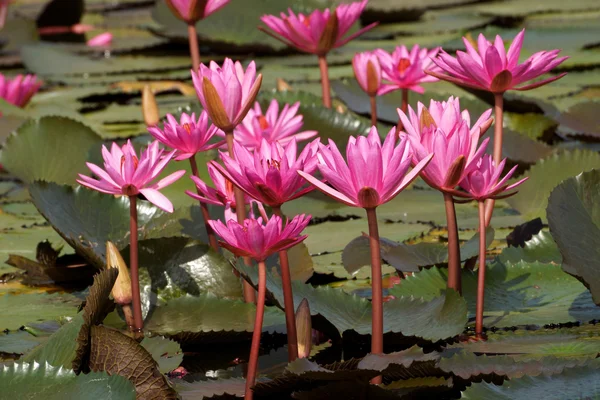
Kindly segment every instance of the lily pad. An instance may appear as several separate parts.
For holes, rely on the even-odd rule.
[[[53,367],[47,364],[33,363],[16,363],[9,366],[4,366],[0,374],[0,382],[3,391],[2,395],[8,398],[29,399],[38,397],[43,392],[45,399],[56,400],[68,398],[87,399],[113,398],[134,400],[136,396],[134,386],[125,378],[118,376],[110,376],[106,373],[96,372],[85,375],[77,375],[70,370],[59,367]]]
[[[14,134],[9,137],[0,154],[0,162],[10,172],[29,184],[35,180],[44,180],[68,184],[74,184],[78,172],[86,172],[85,162],[87,158],[87,152],[91,147],[100,143],[100,138],[93,130],[78,122],[67,118],[55,117],[45,117],[35,120],[31,120],[21,126]],[[60,154],[69,155],[61,158]]]
[[[563,270],[581,280],[590,290],[596,304],[600,304],[600,278],[598,274],[598,268],[600,224],[600,204],[598,200],[600,193],[600,170],[594,170],[565,181],[555,188],[550,197],[548,208],[548,218],[552,236],[556,242],[563,258]]]
[[[525,242],[525,247],[506,247],[499,256],[499,260],[503,263],[515,263],[522,261],[529,263],[535,262],[560,264],[563,260],[558,247],[549,231],[543,231],[533,236],[529,241]]]
[[[156,337],[147,337],[140,343],[152,356],[154,360],[158,363],[159,371],[164,374],[174,370],[180,365],[183,359],[183,353],[179,344],[172,340],[158,336]]]
[[[498,261],[487,265],[484,319],[484,325],[488,327],[539,326],[550,324],[573,322],[586,322],[600,317],[600,308],[593,303],[591,295],[579,281],[562,271],[559,265],[534,262],[502,263]],[[418,296],[428,300],[433,299],[445,290],[447,279],[447,270],[433,267],[406,278],[402,283],[389,290],[389,294],[396,296]],[[472,319],[475,314],[477,282],[477,272],[463,270],[462,280],[463,284],[463,293],[469,308],[469,315]]]
[[[68,323],[62,326],[60,329],[50,336],[47,341],[41,344],[25,355],[23,361],[30,362],[46,363],[56,367],[72,368],[72,362],[75,357],[78,344],[76,340],[84,322],[82,315],[78,314]]]
[[[14,330],[29,323],[53,320],[57,320],[61,318],[76,316],[77,308],[81,303],[81,299],[75,296],[68,294],[58,294],[30,293],[17,295],[11,294],[5,294],[0,296],[0,307],[3,311],[0,317],[0,329]]]
[[[528,180],[520,186],[516,195],[507,199],[508,203],[517,210],[528,220],[540,217],[545,220],[546,216],[545,210],[550,193],[555,186],[565,179],[577,175],[582,172],[596,168],[600,168],[600,156],[598,153],[584,150],[574,150],[554,154],[540,161],[527,172]]]

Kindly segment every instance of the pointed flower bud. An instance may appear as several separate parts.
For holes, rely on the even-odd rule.
[[[126,264],[116,246],[112,242],[108,241],[106,243],[106,268],[115,268],[119,270],[119,273],[111,292],[116,303],[120,305],[129,305],[132,301],[132,293],[130,275]]]
[[[296,311],[296,323],[298,346],[298,358],[308,358],[311,352],[312,340],[312,323],[310,310],[308,301],[305,297],[299,305]]]
[[[149,85],[145,85],[142,92],[142,106],[143,116],[146,126],[150,127],[155,126],[159,123],[160,119],[158,106],[153,92]]]
[[[352,62],[355,76],[360,86],[369,96],[376,96],[381,86],[382,77],[381,68],[377,55],[373,52],[364,52],[362,53],[357,53],[354,57]]]

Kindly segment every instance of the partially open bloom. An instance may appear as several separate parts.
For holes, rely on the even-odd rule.
[[[509,197],[517,192],[506,193],[515,188],[527,180],[528,176],[511,185],[505,183],[511,178],[518,166],[514,166],[501,180],[500,177],[504,169],[506,158],[497,166],[491,156],[487,154],[478,160],[476,168],[469,173],[460,183],[460,187],[466,191],[466,193],[457,191],[453,194],[459,197],[464,197],[473,199],[479,201],[483,201],[489,199],[499,199]]]
[[[249,257],[257,261],[263,261],[271,255],[280,251],[288,249],[303,241],[307,236],[301,234],[310,221],[311,217],[304,214],[296,216],[282,228],[282,219],[276,215],[273,215],[264,226],[262,218],[254,219],[252,218],[244,220],[243,225],[234,220],[228,220],[225,226],[220,220],[211,220],[209,223],[216,233],[223,239],[220,243],[222,247],[226,248],[239,257]]]
[[[565,73],[526,85],[521,85],[546,73],[566,60],[568,57],[556,58],[560,50],[545,51],[537,52],[519,65],[518,62],[526,30],[522,30],[514,39],[507,52],[502,38],[497,35],[493,44],[489,42],[482,34],[479,35],[476,50],[467,38],[462,38],[468,52],[456,51],[456,59],[442,51],[439,56],[432,61],[441,68],[443,72],[430,70],[426,72],[440,79],[449,81],[458,85],[470,87],[495,93],[502,93],[508,90],[529,90],[546,84],[561,78]]]
[[[380,49],[375,50],[381,65],[383,75],[384,83],[380,90],[379,94],[385,94],[396,90],[403,89],[411,90],[418,93],[424,93],[424,88],[419,84],[429,82],[434,82],[438,80],[432,76],[425,74],[424,70],[433,68],[435,70],[439,70],[433,63],[431,59],[439,52],[440,48],[435,48],[431,50],[414,45],[410,51],[403,45],[397,47],[391,54],[384,50]]]
[[[215,188],[210,187],[199,178],[195,176],[191,176],[200,194],[189,191],[184,191],[187,195],[204,203],[223,206],[225,209],[225,220],[236,219],[235,212],[233,211],[236,207],[236,203],[234,191],[234,187],[230,180],[226,179],[214,166],[209,164],[208,169],[209,174],[215,186]],[[246,204],[250,204],[251,198],[245,195],[245,200]]]
[[[375,52],[364,52],[362,53],[357,53],[354,57],[352,63],[355,76],[360,86],[369,96],[376,96],[381,87],[382,75],[381,67],[378,56]]]
[[[412,157],[410,145],[406,136],[401,137],[400,142],[396,147],[395,127],[391,129],[382,145],[376,127],[372,127],[368,136],[350,137],[347,146],[346,152],[347,164],[333,140],[329,140],[329,146],[321,145],[318,157],[318,166],[321,173],[331,186],[302,171],[297,172],[318,189],[327,195],[349,206],[367,208],[374,208],[391,200],[413,181],[432,158],[432,154],[422,160],[409,172]]]
[[[42,84],[42,82],[38,81],[36,75],[18,75],[12,79],[6,77],[2,74],[0,74],[0,97],[10,103],[19,107],[24,107],[29,101],[34,94],[38,91]]]
[[[289,16],[282,12],[279,18],[272,15],[266,15],[260,18],[271,31],[262,28],[262,30],[286,44],[304,52],[319,55],[325,55],[332,49],[340,47],[374,27],[377,23],[371,24],[350,35],[345,36],[352,26],[359,18],[367,4],[368,0],[364,0],[356,2],[337,6],[333,11],[329,9],[313,11],[309,16],[301,13],[295,14],[292,10],[288,9]]]
[[[226,132],[230,132],[244,119],[255,99],[261,86],[262,78],[261,74],[256,75],[256,67],[254,61],[250,62],[245,72],[240,62],[234,62],[227,57],[221,67],[211,60],[210,67],[200,64],[198,73],[192,72],[192,77],[196,92],[203,107],[208,113],[214,125]]]
[[[208,143],[219,130],[213,125],[208,125],[208,115],[204,110],[196,120],[195,113],[191,115],[182,112],[179,123],[172,114],[167,114],[167,122],[162,130],[157,126],[149,127],[148,130],[152,136],[168,147],[177,150],[175,160],[183,160],[188,159],[197,153],[213,149],[221,145],[222,141],[210,144]]]
[[[221,153],[221,158],[226,168],[214,161],[211,162],[225,177],[247,194],[261,203],[274,207],[279,207],[286,202],[293,200],[315,189],[309,185],[298,175],[297,171],[303,171],[309,174],[316,170],[319,139],[317,139],[306,146],[298,156],[296,139],[292,139],[288,144],[284,146],[276,142],[271,144],[263,140],[260,148],[252,152],[247,149],[239,143],[235,143],[233,148],[235,160],[225,153]]]
[[[87,41],[87,46],[94,47],[100,47],[107,46],[111,44],[113,39],[113,34],[109,32],[105,32],[96,36],[95,36]]]
[[[249,110],[248,113],[240,125],[238,125],[234,132],[234,139],[248,149],[254,149],[260,147],[263,140],[269,143],[279,142],[282,146],[288,143],[294,138],[298,141],[306,140],[315,136],[319,133],[313,130],[298,132],[302,127],[303,123],[303,116],[298,113],[300,102],[290,105],[286,103],[280,113],[278,100],[273,99],[264,115],[259,102],[255,102],[254,108]],[[218,135],[224,136],[223,132],[219,130]]]
[[[488,138],[478,148],[478,143],[481,136],[489,127],[491,123],[491,109],[484,112],[471,128],[470,123],[470,116],[468,110],[461,111],[459,99],[451,97],[445,102],[431,101],[428,110],[422,103],[418,103],[417,114],[410,106],[407,115],[398,108],[399,116],[413,149],[413,165],[416,165],[431,154],[435,152],[435,157],[421,173],[422,178],[431,186],[442,191],[453,190],[462,179],[477,166],[477,162],[485,151],[488,142]]]
[[[122,148],[113,142],[110,152],[104,145],[102,149],[102,154],[104,161],[104,170],[93,163],[86,163],[88,168],[100,179],[96,179],[80,174],[77,182],[84,186],[106,194],[133,196],[141,193],[150,202],[167,212],[173,212],[173,205],[159,190],[178,180],[185,174],[185,170],[177,171],[156,182],[152,183],[165,168],[174,155],[175,151],[165,154],[163,149],[160,149],[156,140],[143,151],[138,159],[135,150],[129,140]]]
[[[164,0],[176,17],[190,24],[192,24],[202,19],[219,10],[229,3],[230,0]]]

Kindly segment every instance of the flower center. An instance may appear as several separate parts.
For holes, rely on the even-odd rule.
[[[397,68],[397,70],[402,76],[411,65],[411,63],[409,59],[403,58],[399,61]]]
[[[308,28],[310,28],[310,18],[306,17],[308,18],[306,18],[301,22]]]
[[[261,129],[264,130],[268,129],[270,126],[265,116],[261,115],[259,116],[257,116],[258,122]]]
[[[135,155],[131,156],[133,157],[134,169],[137,169],[139,162],[139,160]],[[124,154],[121,158],[121,161],[120,166],[122,172],[126,159],[125,155]]]
[[[228,194],[234,192],[234,186],[232,182],[231,181],[227,179],[225,183],[226,183],[226,190]]]
[[[279,171],[281,165],[280,161],[274,160],[266,160],[267,165],[271,168],[277,168]]]
[[[191,136],[191,128],[189,124],[188,123],[184,123],[186,124],[183,124],[183,128],[185,129],[189,136],[190,134]]]

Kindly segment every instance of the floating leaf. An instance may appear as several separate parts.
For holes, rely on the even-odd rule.
[[[525,242],[525,247],[508,247],[503,250],[498,259],[503,263],[517,263],[521,260],[528,263],[536,262],[537,261],[541,263],[552,263],[559,264],[563,261],[559,250],[550,233],[551,232],[543,231],[533,236],[529,241]]]
[[[97,372],[85,375],[76,375],[70,370],[59,367],[53,367],[47,364],[40,364],[35,363],[15,363],[9,366],[4,366],[0,373],[0,384],[2,388],[2,396],[6,398],[23,399],[29,399],[38,398],[41,392],[44,398],[49,400],[78,399],[84,400],[117,398],[124,400],[128,399],[135,400],[136,396],[133,385],[123,377],[117,376],[110,376],[105,373]]]
[[[545,219],[546,215],[545,211],[548,197],[553,188],[563,180],[594,168],[600,168],[600,157],[599,153],[583,150],[574,150],[552,155],[540,161],[527,172],[528,180],[520,186],[516,195],[507,199],[508,203],[522,214],[529,220],[538,217]]]
[[[245,379],[239,378],[232,378],[228,379],[211,379],[203,381],[190,382],[186,382],[182,380],[174,383],[176,390],[183,400],[195,400],[211,398],[218,396],[230,395],[239,397],[243,397],[245,392]]]
[[[146,337],[140,344],[151,354],[153,358],[158,364],[159,371],[164,374],[172,371],[180,365],[183,359],[183,353],[179,344],[172,340],[158,336],[156,337]]]
[[[563,258],[563,270],[581,280],[590,290],[596,304],[600,304],[600,278],[598,274],[598,266],[600,243],[600,204],[599,200],[600,192],[600,170],[593,170],[569,179],[563,182],[555,188],[550,196],[548,207],[548,219],[552,236],[556,242]]]
[[[84,322],[81,314],[78,314],[68,323],[64,325],[57,331],[44,343],[40,345],[24,356],[24,361],[29,362],[47,363],[53,366],[59,367],[62,366],[69,369],[72,369],[72,362],[76,355],[78,344],[76,340]]]
[[[0,309],[3,310],[0,316],[0,330],[14,330],[29,323],[46,321],[75,316],[77,312],[77,308],[81,303],[81,299],[71,294],[58,294],[30,293],[28,294],[8,294],[0,295]]]

